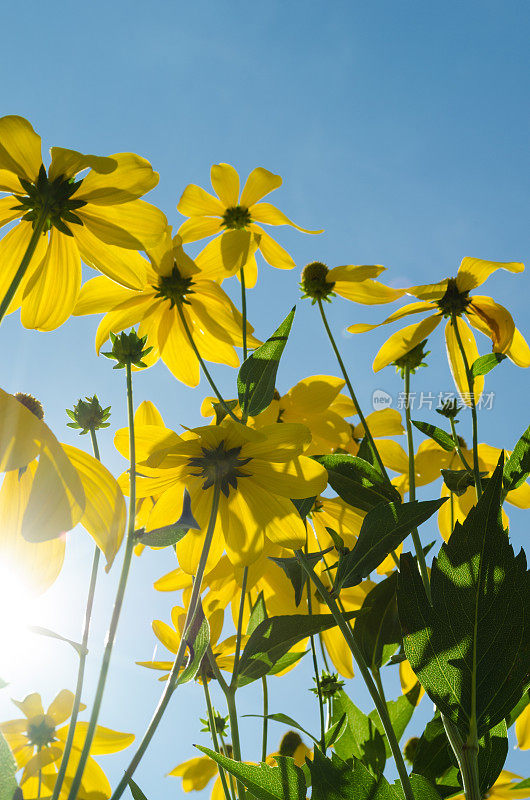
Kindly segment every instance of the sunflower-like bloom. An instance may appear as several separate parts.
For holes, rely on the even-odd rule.
[[[109,568],[119,548],[124,533],[126,514],[124,497],[115,479],[99,461],[78,448],[60,444],[42,418],[43,414],[41,404],[29,395],[11,395],[0,389],[0,471],[5,473],[0,492],[0,517],[3,521],[0,536],[0,551],[3,563],[20,576],[22,582],[40,593],[48,588],[58,576],[64,559],[65,537],[61,535],[79,523],[89,532],[106,556]]]
[[[175,522],[175,508],[181,508],[184,488],[190,492],[192,513],[201,527],[201,531],[191,530],[176,546],[179,563],[186,572],[195,574],[209,518],[215,482],[220,486],[220,505],[208,563],[209,568],[219,560],[225,549],[233,564],[252,564],[264,550],[266,540],[290,548],[301,548],[306,540],[305,527],[290,498],[303,498],[321,493],[327,484],[327,473],[323,467],[302,454],[310,440],[309,431],[301,424],[278,424],[256,431],[226,418],[220,425],[196,428],[180,436],[166,428],[147,426],[136,431],[139,444],[138,459],[143,477],[138,478],[137,497],[155,497],[156,501],[147,521],[146,530],[152,530]],[[115,444],[121,455],[128,452],[127,431],[123,429],[116,434]]]
[[[186,332],[187,327],[202,357],[206,360],[237,367],[240,361],[233,347],[242,347],[242,316],[218,283],[206,277],[184,252],[180,236],[171,237],[171,228],[168,226],[162,239],[156,247],[148,251],[150,263],[143,259],[143,274],[138,287],[134,289],[125,288],[102,276],[91,279],[82,288],[74,313],[78,315],[107,312],[99,325],[96,336],[96,348],[98,352],[111,331],[115,333],[139,323],[139,337],[147,336],[147,345],[153,348],[146,360],[149,366],[161,358],[176,378],[189,386],[197,386],[200,378],[200,366]],[[249,347],[257,347],[261,343],[252,336],[253,327],[247,322],[247,340]]]
[[[455,278],[447,278],[436,284],[409,287],[406,292],[420,301],[402,307],[378,324],[355,324],[348,327],[348,331],[355,333],[365,332],[414,314],[429,313],[427,317],[420,322],[406,327],[396,332],[385,342],[376,355],[373,366],[375,372],[399,359],[429,336],[443,318],[448,318],[445,334],[449,363],[456,386],[467,405],[471,403],[465,368],[452,319],[453,315],[470,368],[479,355],[474,334],[461,315],[465,315],[470,325],[491,339],[493,351],[506,354],[516,365],[523,367],[530,367],[530,348],[515,324],[509,311],[488,296],[469,296],[470,291],[478,287],[495,271],[500,268],[516,273],[524,271],[524,264],[515,262],[503,263],[465,257],[462,261]],[[483,390],[484,376],[475,377],[474,387],[475,401],[479,398]]]
[[[211,181],[216,197],[194,184],[187,185],[177,206],[178,211],[188,218],[178,230],[185,244],[215,235],[215,239],[208,244],[197,258],[198,265],[214,279],[221,280],[238,272],[241,267],[245,267],[246,284],[250,287],[255,285],[257,277],[257,266],[254,253],[259,249],[263,257],[271,266],[283,269],[291,269],[296,265],[292,258],[258,223],[276,226],[289,225],[305,233],[321,233],[322,231],[311,231],[298,226],[272,204],[258,201],[282,185],[282,178],[261,167],[256,168],[250,173],[240,195],[240,182],[238,172],[229,164],[222,163],[211,167]]]
[[[43,226],[43,234],[39,239],[28,269],[8,309],[10,313],[22,306],[21,321],[25,327],[51,331],[65,322],[74,308],[81,282],[81,260],[125,286],[138,287],[142,274],[142,259],[137,251],[154,245],[162,236],[167,222],[163,213],[139,198],[158,184],[158,176],[146,160],[132,153],[118,153],[108,158],[89,155],[58,147],[51,147],[51,163],[47,172],[42,162],[41,140],[27,120],[16,115],[0,118],[0,191],[11,193],[0,200],[0,227],[15,220],[20,222],[0,241],[0,298],[4,297],[18,269],[36,226]],[[88,168],[86,176],[76,180],[77,175]]]
[[[13,753],[18,768],[23,770],[20,782],[26,800],[35,800],[39,796],[51,796],[70,727],[64,724],[71,715],[75,696],[68,690],[61,690],[45,713],[40,695],[36,693],[31,694],[21,701],[13,701],[24,714],[24,718],[12,720],[0,724],[0,730],[4,735]],[[111,787],[101,767],[93,758],[89,757],[78,795],[79,800],[109,800]],[[116,731],[97,725],[91,751],[94,756],[122,751],[134,741],[134,735]],[[88,726],[87,722],[78,722],[76,728],[64,783],[59,796],[61,800],[67,797],[80,757]],[[39,795],[39,771],[41,775],[42,787]],[[81,710],[87,707],[81,704]]]
[[[316,261],[306,265],[302,273],[300,287],[303,293],[303,298],[310,298],[313,305],[318,301],[331,302],[332,298],[338,295],[344,298],[361,304],[370,305],[389,303],[403,296],[406,290],[391,288],[374,279],[387,269],[380,265],[347,265],[339,266],[329,269],[324,263]]]

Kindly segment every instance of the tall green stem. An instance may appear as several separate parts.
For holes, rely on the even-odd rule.
[[[206,669],[203,667],[201,671],[202,673],[202,681],[207,707],[207,711],[211,736],[215,752],[220,753],[214,714],[208,685],[208,678]],[[218,765],[219,774],[226,800],[232,800],[226,778],[226,774],[221,765]]]
[[[129,437],[130,466],[129,475],[129,502],[128,525],[125,552],[112,615],[110,623],[92,710],[85,741],[77,769],[68,796],[68,800],[76,800],[83,774],[89,755],[99,716],[117,630],[125,593],[134,547],[134,536],[136,509],[136,465],[132,379],[132,371],[130,361],[126,366],[126,379]]]
[[[320,747],[324,755],[326,751],[325,736],[325,725],[324,706],[320,681],[318,663],[315,645],[314,636],[310,636],[310,642],[312,655],[314,674],[319,707],[320,727]],[[306,582],[308,616],[312,616],[311,582],[308,575]]]
[[[46,206],[44,206],[34,228],[29,242],[23,257],[17,270],[5,295],[0,303],[0,323],[1,323],[26,272],[29,266],[39,240],[45,229],[47,220],[48,210]]]
[[[414,449],[410,409],[410,370],[409,366],[405,366],[404,382],[405,384],[405,410],[408,450],[409,484],[409,500],[412,502],[416,500],[415,469]],[[427,597],[431,602],[431,591],[430,584],[426,562],[419,534],[418,529],[414,528],[411,532],[412,537],[420,572]]]
[[[268,725],[268,715],[269,711],[268,698],[268,689],[266,676],[262,676],[261,680],[262,684],[263,702],[263,714],[262,737],[262,755],[261,760],[265,763],[267,756]]]
[[[140,743],[123,776],[112,795],[111,800],[117,800],[121,797],[150,743],[156,731],[173,693],[177,686],[178,677],[184,662],[188,644],[185,636],[182,635],[173,665],[157,707]],[[192,622],[198,607],[203,579],[215,527],[219,504],[220,486],[216,481],[213,488],[213,496],[209,522],[196,574],[193,581],[193,586],[183,631],[186,631]]]
[[[473,473],[473,468],[469,464],[466,459],[461,448],[456,430],[455,422],[452,416],[449,419],[454,443],[456,451],[464,467],[468,472]]]
[[[234,661],[234,665],[230,687],[235,691],[237,684],[241,646],[243,622],[246,590],[248,577],[248,568],[246,565],[243,570],[243,575],[242,582],[240,603],[238,617],[238,621],[236,633],[236,643]]]
[[[361,673],[378,713],[394,758],[405,796],[407,800],[415,800],[408,774],[398,742],[390,720],[386,704],[380,695],[350,626],[341,613],[337,604],[326,589],[318,576],[307,562],[302,551],[296,550],[295,555],[305,573],[313,582],[322,598],[327,605],[346,641]]]
[[[225,693],[226,700],[229,714],[230,725],[232,740],[233,753],[234,759],[241,762],[242,760],[238,722],[236,702],[235,699],[235,690],[229,688]],[[244,785],[237,779],[238,800],[245,800],[246,794]]]
[[[476,406],[473,387],[474,387],[474,380],[462,340],[458,326],[457,319],[454,315],[451,319],[451,323],[453,327],[462,358],[466,375],[467,382],[471,407],[473,436],[473,468],[477,497],[479,498],[482,493],[482,485],[480,471],[478,452],[478,422]]]
[[[242,329],[243,351],[243,357],[245,361],[248,355],[247,344],[247,314],[246,291],[244,268],[243,266],[240,270],[241,293],[242,311]]]

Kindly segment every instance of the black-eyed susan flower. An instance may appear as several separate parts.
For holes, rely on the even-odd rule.
[[[124,533],[126,514],[124,497],[114,477],[99,461],[78,448],[60,444],[42,418],[43,413],[41,404],[29,395],[11,395],[0,389],[0,471],[5,472],[0,491],[0,514],[2,521],[0,536],[0,550],[3,562],[37,592],[44,591],[58,576],[64,559],[65,539],[62,535],[79,523],[89,532],[105,555],[110,566],[119,548]]]
[[[291,269],[296,265],[291,256],[262,228],[261,224],[276,226],[289,225],[305,233],[321,233],[322,231],[310,231],[295,224],[285,214],[268,202],[260,202],[265,196],[282,185],[282,178],[261,167],[256,168],[250,173],[240,195],[240,182],[238,172],[229,164],[222,163],[211,167],[211,181],[216,197],[195,184],[187,185],[177,206],[178,211],[189,219],[182,224],[178,231],[184,243],[196,241],[211,236],[217,236],[204,249],[196,260],[203,271],[216,280],[227,278],[245,267],[246,284],[250,287],[254,286],[257,278],[257,266],[254,254],[258,248],[265,260],[272,266],[283,269]]]
[[[23,770],[20,782],[25,798],[29,800],[51,796],[70,727],[64,724],[71,716],[75,696],[68,690],[61,690],[45,712],[40,695],[34,692],[21,701],[13,701],[24,714],[23,718],[0,723],[0,730],[4,735],[13,753],[18,769]],[[107,800],[111,793],[111,787],[101,767],[93,758],[89,757],[78,796],[79,800]],[[116,731],[97,725],[91,751],[94,756],[118,752],[128,747],[134,740],[134,735]],[[64,783],[59,796],[60,800],[66,798],[79,760],[87,729],[87,723],[78,721]],[[81,703],[81,711],[86,707]]]
[[[374,305],[391,302],[403,296],[405,290],[392,288],[375,280],[386,268],[380,265],[347,265],[339,266],[329,269],[324,263],[316,261],[307,264],[302,273],[300,285],[302,292],[302,297],[311,299],[312,304],[324,301],[329,302],[337,295],[361,304]]]
[[[186,330],[188,329],[201,355],[205,360],[237,367],[240,362],[234,348],[242,345],[242,316],[219,284],[205,276],[185,253],[179,236],[171,237],[171,228],[167,228],[164,237],[156,247],[148,251],[150,261],[143,260],[143,273],[139,287],[135,289],[125,288],[102,276],[89,280],[82,289],[73,314],[78,315],[106,312],[95,335],[97,352],[112,332],[116,333],[134,325],[139,324],[139,337],[147,336],[147,344],[153,348],[145,361],[149,366],[161,358],[177,379],[190,386],[197,386],[200,378],[200,366]],[[252,336],[253,327],[247,322],[247,342],[250,347],[257,347],[261,343]]]
[[[493,351],[505,354],[520,367],[530,367],[530,348],[515,324],[509,311],[488,296],[470,296],[470,291],[478,287],[495,271],[500,268],[516,273],[524,271],[524,264],[516,262],[495,262],[466,257],[461,262],[456,277],[444,279],[441,283],[410,287],[405,291],[420,301],[401,307],[382,322],[373,325],[361,323],[349,326],[348,331],[355,333],[365,332],[411,315],[429,313],[427,317],[420,322],[406,327],[396,332],[385,342],[376,355],[373,366],[375,372],[399,359],[429,336],[443,318],[447,319],[445,330],[446,344],[450,367],[457,387],[467,406],[471,403],[464,362],[461,354],[455,324],[470,368],[479,355],[473,332],[464,319],[464,314],[470,325],[491,339]],[[484,384],[483,375],[475,379],[474,388],[475,402],[481,396]]]
[[[268,541],[290,548],[302,547],[306,537],[304,525],[290,498],[303,498],[321,493],[327,484],[327,473],[318,463],[302,454],[311,440],[306,426],[295,424],[276,424],[256,431],[226,418],[220,425],[197,428],[186,432],[181,437],[167,429],[149,426],[136,432],[142,448],[138,456],[143,477],[138,478],[137,496],[157,498],[145,527],[150,530],[175,522],[175,508],[181,508],[184,488],[190,492],[192,512],[202,531],[191,530],[176,546],[179,563],[186,572],[195,574],[210,513],[214,483],[221,489],[219,511],[208,563],[210,568],[220,559],[225,549],[231,561],[237,565],[251,564],[259,557]],[[128,451],[127,438],[124,430],[116,432],[115,443],[122,455]]]
[[[81,282],[81,260],[127,287],[141,286],[143,260],[137,251],[154,245],[163,234],[167,222],[163,213],[140,198],[157,184],[158,176],[146,160],[132,153],[117,153],[108,158],[82,154],[76,151],[57,147],[51,147],[51,163],[47,171],[42,162],[41,140],[27,120],[16,115],[0,118],[0,191],[10,193],[0,200],[0,226],[19,220],[0,242],[0,302],[9,290],[31,241],[35,251],[7,309],[9,313],[22,306],[21,321],[25,327],[51,331],[66,321],[74,308]],[[88,169],[84,178],[78,175]]]

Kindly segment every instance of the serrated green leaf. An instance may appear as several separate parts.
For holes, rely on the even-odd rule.
[[[17,770],[17,765],[4,735],[0,732],[0,800],[13,800],[18,787],[15,777]]]
[[[308,615],[287,615],[271,617],[259,624],[246,643],[239,665],[239,674],[247,683],[268,674],[280,658],[284,657],[295,644],[312,635],[316,635],[322,631],[334,627],[336,622],[331,614]],[[355,611],[345,614],[346,619],[353,619],[360,612]]]
[[[499,724],[485,734],[479,741],[478,764],[480,792],[484,798],[499,776],[504,766],[508,752],[508,748],[507,729],[505,720],[502,720]]]
[[[183,636],[186,642],[190,656],[186,667],[179,675],[176,685],[184,684],[194,679],[198,672],[209,645],[210,641],[210,634],[209,625],[199,601],[196,611],[193,618],[188,626],[185,630]]]
[[[267,614],[263,591],[260,592],[252,608],[250,615],[245,635],[250,636],[258,626],[262,622],[267,618]]]
[[[235,761],[206,747],[195,745],[197,749],[204,753],[221,766],[243,784],[257,800],[305,800],[307,788],[302,770],[295,765],[292,758],[281,756],[274,756],[278,766],[273,767],[264,763],[253,765]]]
[[[356,543],[351,551],[340,556],[334,584],[335,591],[357,585],[365,578],[416,528],[434,514],[448,498],[426,501],[414,501],[406,503],[381,503],[366,514]]]
[[[129,787],[134,800],[147,800],[145,795],[133,779],[129,777],[128,781]]]
[[[342,733],[347,722],[347,716],[345,712],[340,719],[332,724],[330,728],[325,732],[325,742],[327,748],[333,746],[336,740]]]
[[[518,701],[526,684],[530,650],[529,622],[530,588],[524,551],[515,556],[501,519],[502,457],[482,496],[462,524],[457,522],[449,541],[443,545],[431,568],[432,607],[428,602],[415,561],[410,554],[402,555],[398,586],[398,607],[404,638],[404,647],[411,666],[438,709],[457,725],[463,739],[467,739],[471,722],[475,718],[479,737],[503,720]]]
[[[284,571],[294,590],[295,604],[297,607],[301,601],[304,587],[308,581],[301,565],[295,557],[269,557],[269,559],[275,563]],[[321,560],[324,555],[330,552],[334,548],[330,547],[325,550],[317,553],[306,553],[305,557],[312,568]]]
[[[431,424],[415,420],[411,420],[413,425],[424,434],[432,439],[442,447],[445,451],[451,451],[455,449],[455,444],[451,436],[442,429]]]
[[[190,528],[185,528],[175,522],[174,524],[165,526],[146,532],[138,532],[136,536],[137,543],[153,547],[166,547],[174,545],[181,541],[188,532]]]
[[[353,763],[341,759],[336,752],[331,753],[331,758],[326,758],[319,749],[315,747],[313,760],[307,763],[311,774],[312,792],[312,800],[397,800],[393,790],[382,775],[374,777],[359,760],[353,757]]]
[[[359,457],[346,454],[330,454],[332,455],[314,456],[315,460],[324,466],[328,473],[328,481],[333,490],[346,502],[350,505],[361,510],[368,511],[382,502],[392,501],[397,503],[401,503],[401,497],[395,488],[367,461]]]
[[[503,477],[504,487],[505,491],[509,491],[519,487],[526,479],[530,473],[530,427],[528,427],[516,444],[514,450],[504,466]]]
[[[397,607],[397,573],[393,572],[391,576],[376,584],[365,598],[362,607],[363,613],[355,623],[354,634],[366,662],[371,669],[378,669],[386,664],[399,647],[402,639]]]
[[[392,726],[398,742],[400,741],[409,722],[417,706],[418,699],[421,688],[418,682],[408,693],[399,697],[395,700],[387,701],[387,708]],[[387,758],[391,757],[391,749],[378,713],[375,709],[370,712],[369,717],[374,723],[380,732],[384,740],[385,746],[385,750]]]
[[[240,407],[245,415],[256,416],[268,407],[273,399],[278,366],[290,332],[295,312],[294,307],[272,336],[245,360],[239,370],[237,381],[238,394]]]
[[[506,354],[494,352],[481,356],[475,360],[471,367],[471,374],[473,378],[485,375],[488,373],[502,361],[507,358]]]
[[[383,773],[386,760],[385,744],[382,736],[373,720],[358,708],[342,689],[335,694],[333,699],[332,722],[336,722],[346,713],[346,726],[340,736],[336,739],[334,747],[335,751],[340,758],[346,759],[352,756],[360,761],[375,773]]]
[[[458,496],[462,496],[470,486],[474,486],[475,481],[473,473],[466,470],[441,469],[441,474],[443,478],[444,482],[448,489]],[[488,472],[481,472],[481,477],[485,477]]]

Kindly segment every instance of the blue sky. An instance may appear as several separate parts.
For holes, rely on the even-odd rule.
[[[150,197],[178,227],[176,204],[184,187],[191,182],[208,187],[210,165],[224,160],[245,175],[258,164],[283,175],[284,185],[271,199],[301,226],[326,229],[318,238],[278,228],[278,238],[296,259],[297,271],[281,272],[261,263],[258,287],[249,293],[249,317],[261,338],[267,337],[298,299],[299,272],[306,262],[320,259],[329,265],[382,263],[390,269],[384,278],[394,286],[430,282],[454,274],[463,255],[502,261],[528,260],[528,4],[523,0],[429,3],[417,1],[245,3],[203,0],[190,4],[165,1],[70,4],[48,2],[4,7],[2,114],[24,114],[43,137],[44,148],[54,144],[100,154],[131,150],[148,158],[162,177]],[[66,424],[64,409],[83,395],[97,393],[105,405],[112,404],[114,429],[126,423],[122,375],[94,353],[95,318],[72,319],[53,334],[24,331],[15,315],[3,322],[4,389],[29,391],[44,401],[48,422],[62,441],[81,444]],[[162,686],[132,662],[150,657],[154,644],[149,621],[168,618],[172,598],[154,593],[151,582],[174,566],[168,553],[150,553],[135,562],[101,723],[140,733]],[[197,718],[205,711],[200,686],[180,691],[138,779],[149,799],[183,796],[179,781],[162,777],[179,761],[192,756],[190,729],[199,742]],[[354,338],[343,332],[348,323],[379,320],[386,309],[365,308],[337,300],[328,312],[364,407],[369,411],[373,389],[383,389],[396,397],[401,383],[390,368],[374,376],[370,364],[386,332]],[[510,448],[528,423],[528,376],[508,361],[488,378],[488,390],[495,392],[494,409],[481,415],[481,441]],[[49,702],[59,689],[74,685],[74,658],[57,644],[31,641],[0,699],[2,719],[11,716],[8,699],[39,689]],[[314,307],[300,302],[292,337],[278,379],[281,392],[310,374],[338,374]],[[91,546],[83,532],[74,533],[65,575],[39,605],[43,620],[59,610],[63,633],[78,634]],[[154,400],[170,426],[199,424],[199,404],[209,387],[190,389],[176,383],[161,363],[135,379],[135,398]],[[287,711],[314,728],[317,720],[307,666],[299,668],[306,681],[273,680],[271,709]],[[495,274],[483,290],[511,309],[519,327],[529,335],[528,275]],[[430,366],[418,376],[417,391],[452,391],[441,329],[432,334]],[[102,640],[113,594],[113,576],[102,576],[94,629],[94,654]],[[117,474],[124,466],[107,432],[101,443],[104,460]],[[243,720],[246,757],[256,758],[254,721]],[[235,374],[228,367],[214,370],[225,393],[233,397]],[[522,544],[523,512],[512,513],[514,543]],[[241,694],[242,711],[250,714],[257,696],[251,688]],[[358,678],[351,689],[360,706],[370,709]],[[524,770],[522,753],[510,753],[512,769]],[[115,777],[126,760],[116,757],[108,772]],[[469,421],[464,414],[459,432],[470,437]],[[237,302],[238,283],[224,285]],[[389,677],[389,694],[398,692],[395,676]],[[423,700],[422,720],[430,715],[429,701]],[[280,725],[271,728],[272,744],[281,734]],[[92,673],[86,688],[88,698],[95,679]]]

